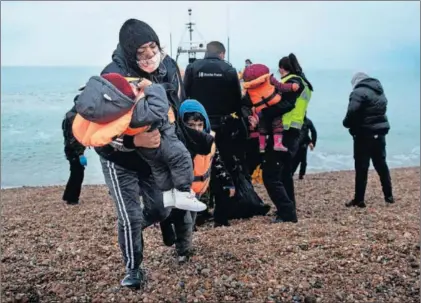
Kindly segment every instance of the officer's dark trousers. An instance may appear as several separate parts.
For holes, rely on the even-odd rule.
[[[306,172],[307,162],[307,157],[308,145],[306,144],[304,145],[300,145],[296,154],[293,161],[293,174],[295,173],[299,165],[300,165],[299,176],[304,176]]]
[[[277,217],[286,222],[290,221],[297,222],[296,206],[294,188],[294,183],[292,173],[292,161],[297,153],[298,147],[299,130],[291,129],[284,132],[283,143],[289,150],[286,152],[274,151],[271,136],[269,138],[262,166],[263,174],[263,182],[270,197],[277,209]]]

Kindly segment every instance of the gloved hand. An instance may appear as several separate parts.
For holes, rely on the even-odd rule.
[[[79,161],[82,166],[87,166],[87,159],[84,155],[80,155],[79,157]]]

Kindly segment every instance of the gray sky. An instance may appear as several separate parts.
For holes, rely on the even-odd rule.
[[[242,67],[246,58],[275,67],[282,56],[294,52],[305,69],[313,68],[322,69],[387,69],[415,67],[419,70],[420,60],[420,2],[352,2],[300,2],[202,2],[71,2],[1,2],[1,65],[55,65],[102,66],[108,63],[118,41],[118,31],[127,18],[137,18],[150,24],[159,35],[162,45],[170,52],[170,31],[173,37],[173,55],[184,31],[188,19],[187,10],[190,6],[199,31],[207,41],[218,40],[226,44],[228,29],[230,34],[230,60],[236,67]]]

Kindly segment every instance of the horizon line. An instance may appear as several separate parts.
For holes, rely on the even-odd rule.
[[[1,65],[1,68],[104,68],[104,66],[102,65]],[[374,70],[384,71],[397,70],[413,70],[420,71],[420,70],[418,66],[413,68],[409,67],[398,68],[394,67],[385,67],[387,68],[382,67]],[[354,71],[355,69],[356,68],[347,67],[339,68],[329,67],[325,68],[317,67],[315,68],[309,68],[306,70],[335,70]],[[272,70],[277,69],[276,67],[271,69]],[[370,69],[373,70],[373,68]]]

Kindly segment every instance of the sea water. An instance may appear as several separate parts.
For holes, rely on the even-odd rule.
[[[1,67],[1,187],[31,186],[65,184],[69,175],[69,165],[64,155],[61,125],[65,112],[71,108],[75,96],[79,87],[85,83],[91,75],[98,74],[102,69],[98,67]],[[308,172],[320,172],[353,169],[352,138],[342,124],[347,108],[351,86],[352,71],[306,71],[306,75],[315,88],[308,110],[308,117],[313,121],[318,133],[317,145],[314,151],[308,153]],[[420,79],[419,70],[405,72],[403,78],[389,72],[381,72],[372,75],[382,81],[388,100],[388,116],[392,127],[387,139],[388,164],[392,167],[418,166],[420,162]],[[88,164],[85,174],[85,184],[95,184],[104,183],[102,172],[98,157],[94,150],[90,149],[86,153]]]

